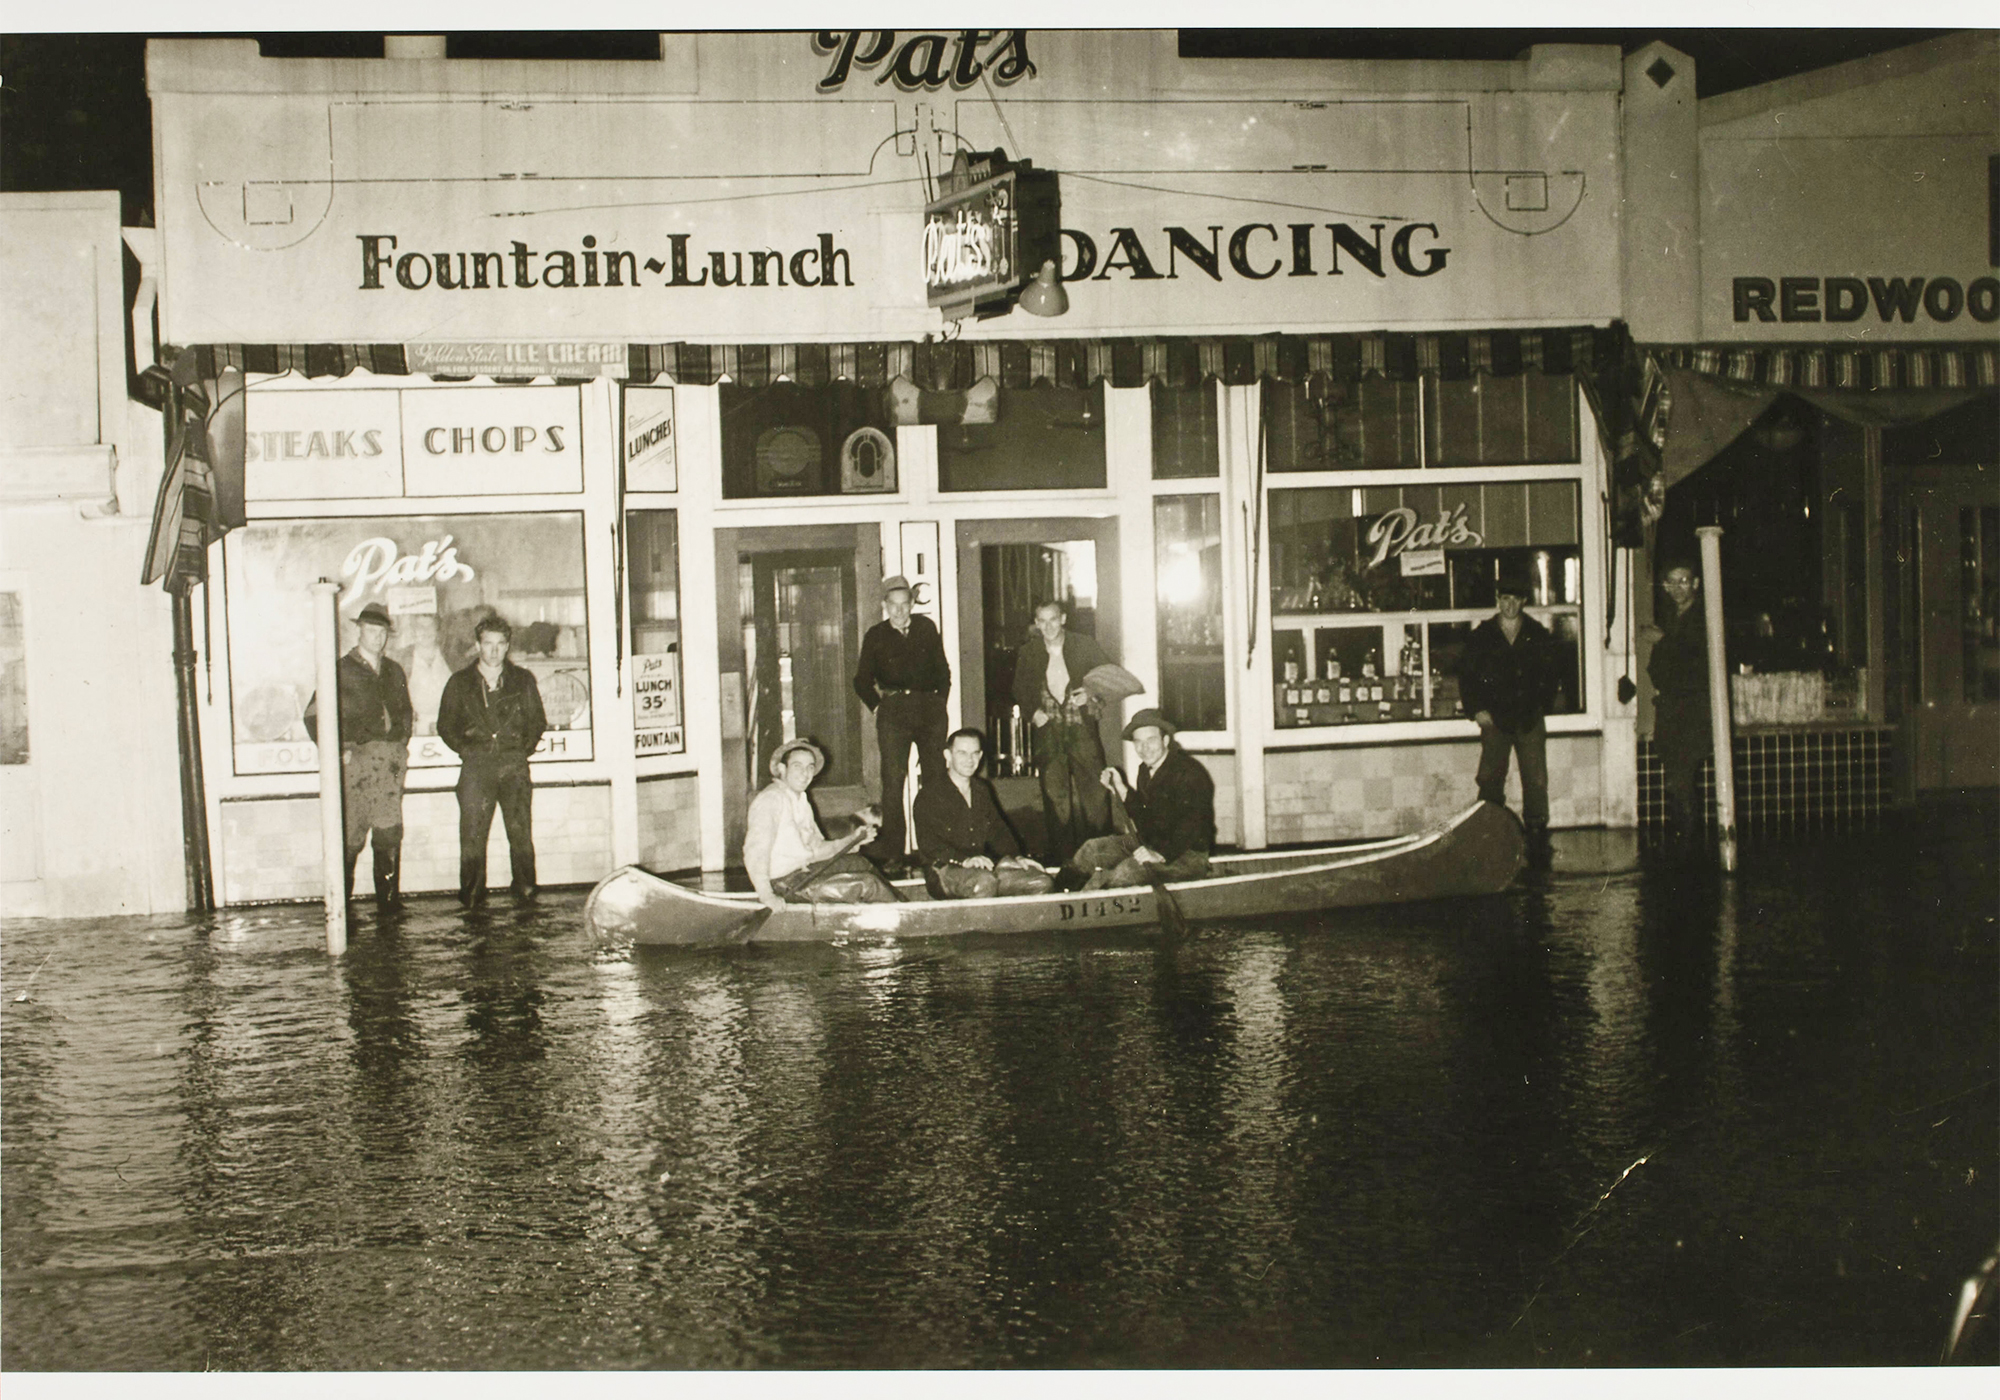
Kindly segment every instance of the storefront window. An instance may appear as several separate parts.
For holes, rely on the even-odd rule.
[[[870,390],[845,379],[815,387],[780,381],[763,387],[719,386],[724,499],[754,499],[851,494],[888,494],[898,490],[893,429],[882,390]]]
[[[412,767],[455,765],[457,758],[435,735],[439,699],[447,676],[474,660],[474,627],[488,613],[498,613],[514,626],[512,661],[536,675],[550,727],[535,755],[537,760],[574,760],[592,757],[582,519],[578,512],[540,515],[436,516],[254,521],[225,538],[224,563],[235,771],[239,774],[314,771],[319,760],[301,719],[316,680],[310,583],[323,577],[340,581],[341,652],[357,641],[353,619],[367,602],[383,602],[394,620],[389,652],[408,674],[417,725],[410,749]]]
[[[1287,727],[1458,717],[1458,661],[1472,628],[1494,611],[1497,580],[1507,571],[1520,570],[1532,581],[1528,610],[1554,632],[1567,657],[1556,714],[1582,710],[1582,581],[1580,488],[1574,480],[1444,486],[1290,489],[1270,492],[1272,652],[1277,725]]]
[[[1080,390],[1047,386],[998,392],[995,421],[987,424],[946,424],[936,430],[940,490],[951,492],[1014,490],[1103,489],[1107,484],[1104,387],[1101,382]]]
[[[1267,380],[1262,387],[1266,466],[1273,473],[1564,463],[1579,461],[1578,414],[1575,388],[1570,376],[1535,373],[1446,379],[1433,372],[1408,380],[1372,376],[1350,381],[1319,373],[1298,384]]]
[[[1172,387],[1155,381],[1150,386],[1153,474],[1156,479],[1214,478],[1219,475],[1219,417],[1216,385],[1205,383],[1189,388]]]
[[[640,755],[681,753],[686,748],[682,723],[677,511],[647,510],[627,513],[626,578],[631,633],[635,750]]]
[[[1221,581],[1220,499],[1212,495],[1159,496],[1154,503],[1156,585],[1161,707],[1176,724],[1187,729],[1220,731],[1226,728],[1224,638]]]

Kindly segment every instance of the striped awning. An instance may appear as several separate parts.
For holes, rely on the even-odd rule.
[[[1779,346],[1722,344],[1643,346],[1639,349],[1663,366],[1682,369],[1728,381],[1786,389],[1882,390],[1887,389],[1970,389],[1995,387],[2000,381],[2000,344],[1926,344],[1843,345],[1809,344]]]
[[[630,344],[628,383],[710,384],[725,380],[752,388],[784,379],[810,386],[844,379],[875,388],[901,376],[933,390],[958,390],[989,376],[1011,390],[1046,383],[1075,389],[1103,380],[1115,387],[1138,387],[1155,381],[1186,388],[1213,379],[1239,385],[1270,378],[1294,382],[1321,375],[1349,381],[1374,376],[1408,380],[1430,372],[1452,380],[1487,375],[1587,373],[1617,360],[1624,333],[1619,328],[1573,328],[1447,332],[1078,339],[766,344]],[[409,374],[409,357],[402,345],[299,345],[221,345],[197,347],[206,374],[232,364],[250,374],[297,372],[309,378],[340,377],[361,368],[378,374]]]

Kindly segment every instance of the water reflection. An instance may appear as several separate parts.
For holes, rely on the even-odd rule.
[[[1733,884],[1705,872],[1639,871],[1524,888],[1505,897],[1193,930],[688,953],[594,946],[572,895],[472,918],[421,902],[402,920],[358,919],[345,959],[326,960],[313,910],[103,925],[10,926],[0,951],[9,990],[50,959],[30,1001],[0,1001],[4,1275],[0,1362],[10,1367],[1163,1366],[1922,1360],[1934,1355],[1951,1288],[1990,1246],[1997,1109],[1984,1060],[1997,1034],[1990,890],[1954,869],[1994,861],[1975,830],[1945,856],[1869,864],[1835,850],[1747,868]],[[1916,926],[1893,913],[1920,892],[1937,914]]]

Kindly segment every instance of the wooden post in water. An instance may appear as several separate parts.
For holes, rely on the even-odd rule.
[[[317,746],[319,763],[326,948],[331,957],[344,953],[347,944],[346,871],[338,678],[339,632],[336,601],[340,586],[324,577],[310,585],[313,600],[317,711]]]
[[[1704,598],[1719,859],[1724,871],[1734,871],[1737,866],[1737,835],[1733,769],[1732,715],[1723,616],[1723,584],[1720,557],[1721,526],[1709,525],[1697,528],[1702,566],[1702,591]]]

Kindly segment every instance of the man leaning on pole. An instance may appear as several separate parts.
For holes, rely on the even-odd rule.
[[[403,834],[402,800],[414,717],[406,677],[400,665],[385,654],[392,621],[380,602],[363,606],[357,618],[357,644],[340,658],[337,669],[347,899],[352,899],[356,868],[362,847],[372,844],[375,894],[379,909],[400,907],[400,853]],[[318,742],[317,694],[303,714],[307,733]]]

